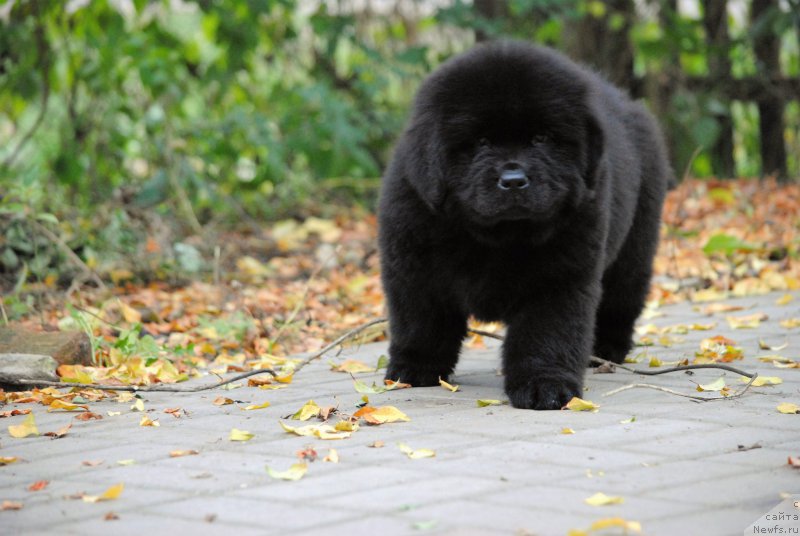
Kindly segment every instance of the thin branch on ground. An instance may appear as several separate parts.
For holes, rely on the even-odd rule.
[[[187,387],[177,386],[173,384],[156,384],[144,386],[126,385],[110,385],[90,383],[57,382],[25,379],[15,380],[15,382],[24,385],[40,386],[41,385],[57,387],[82,388],[116,391],[143,392],[198,392],[218,388],[230,383],[256,375],[264,373],[271,374],[274,378],[278,375],[271,369],[260,369],[245,372],[213,384]]]
[[[387,322],[387,318],[377,318],[352,329],[318,351],[305,359],[295,368],[293,374],[296,374],[300,370],[313,361],[319,358],[332,349],[338,346],[348,340],[354,337],[363,331],[375,325]]]

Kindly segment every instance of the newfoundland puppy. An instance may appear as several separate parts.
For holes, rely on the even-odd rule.
[[[411,117],[383,179],[379,211],[382,280],[388,304],[390,325],[390,362],[386,377],[419,386],[435,385],[454,371],[470,314],[482,321],[502,321],[508,326],[502,352],[506,394],[515,408],[558,409],[582,392],[582,378],[591,354],[620,364],[631,348],[632,330],[648,292],[652,260],[657,247],[661,207],[671,172],[662,138],[651,115],[599,76],[551,50],[517,42],[502,42],[480,46],[447,62],[425,80],[417,95]]]

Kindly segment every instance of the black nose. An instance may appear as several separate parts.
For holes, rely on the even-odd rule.
[[[497,183],[499,188],[504,190],[517,189],[517,190],[526,188],[530,185],[530,181],[522,169],[518,168],[503,170]]]

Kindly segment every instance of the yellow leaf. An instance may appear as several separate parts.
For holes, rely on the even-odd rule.
[[[781,306],[786,305],[792,301],[793,301],[794,297],[790,294],[786,294],[776,300],[774,304]]]
[[[705,384],[697,384],[696,390],[700,392],[707,391],[720,391],[726,387],[726,385],[724,377],[721,377],[716,380],[712,382]]]
[[[612,527],[618,527],[628,531],[641,532],[641,523],[634,521],[627,521],[618,517],[613,518],[606,518],[593,522],[590,527],[590,530],[595,531],[601,530]]]
[[[630,417],[630,418],[620,421],[621,424],[627,424],[635,422],[636,418],[635,416]]]
[[[117,499],[121,494],[124,488],[124,483],[120,483],[110,487],[104,492],[98,496],[92,496],[84,495],[82,498],[84,502],[90,503],[94,503],[102,501],[113,500]]]
[[[294,463],[288,470],[281,472],[277,471],[268,466],[266,469],[271,478],[292,481],[296,481],[302,478],[306,473],[308,468],[306,463]]]
[[[254,437],[254,434],[247,431],[241,430],[232,427],[229,438],[232,441],[247,441]]]
[[[134,403],[131,407],[130,409],[134,411],[138,411],[141,412],[145,411],[143,399],[136,399]]]
[[[233,399],[226,397],[222,396],[218,396],[218,397],[214,399],[212,403],[217,406],[229,405],[234,403]]]
[[[339,364],[334,364],[331,369],[332,370],[338,372],[344,372],[354,374],[356,373],[373,372],[377,369],[372,367],[361,361],[353,359],[347,359]]]
[[[562,409],[566,409],[574,411],[590,411],[595,412],[599,410],[599,406],[594,403],[590,401],[584,400],[578,397],[573,397]]]
[[[60,410],[73,411],[81,409],[88,412],[88,406],[86,405],[75,404],[59,399],[55,399],[49,404],[48,411],[49,412],[56,410]]]
[[[299,427],[290,426],[280,421],[278,422],[286,432],[301,436],[310,437],[316,437],[320,439],[327,440],[344,439],[349,437],[353,432],[347,431],[341,431],[328,424],[310,425]]]
[[[788,329],[800,327],[800,318],[792,318],[784,320],[783,320],[778,323],[783,327]]]
[[[585,498],[584,502],[592,506],[603,506],[617,504],[621,504],[625,501],[622,497],[618,496],[608,496],[601,492],[599,492],[586,499]]]
[[[8,465],[19,461],[19,458],[15,456],[11,456],[5,457],[0,456],[0,466]]]
[[[275,381],[279,382],[280,383],[287,384],[291,383],[293,378],[293,374],[285,374],[287,375],[279,376],[275,377]]]
[[[310,419],[313,417],[317,417],[320,413],[321,408],[312,400],[309,400],[306,404],[301,407],[296,413],[292,415],[291,419],[305,421]]]
[[[351,432],[357,431],[359,429],[359,425],[355,422],[342,420],[335,424],[334,429],[338,431]]]
[[[761,339],[759,339],[758,344],[760,349],[764,350],[775,351],[780,351],[788,347],[788,341],[781,345],[774,346],[769,344]]]
[[[567,531],[567,536],[589,536],[589,533],[586,531],[578,529],[571,529]]]
[[[116,463],[121,466],[131,466],[135,464],[135,459],[124,459],[122,460],[118,460]]]
[[[562,428],[561,432],[560,433],[564,435],[568,435],[575,434],[575,431],[571,428]]]
[[[143,414],[139,424],[141,426],[158,427],[161,425],[160,424],[157,420],[153,420],[149,418],[149,416],[145,414],[144,416]]]
[[[255,404],[249,405],[244,407],[244,410],[255,410],[262,409],[266,408],[270,406],[270,402],[265,402],[261,404]]]
[[[39,435],[39,432],[35,422],[34,413],[29,413],[20,425],[9,425],[8,430],[11,436],[15,438],[24,438],[33,435]]]
[[[198,455],[199,451],[192,449],[188,449],[190,450],[176,450],[170,451],[169,456],[172,457],[180,457],[192,455]]]
[[[375,425],[400,421],[410,421],[410,418],[400,410],[393,406],[389,406],[373,407],[365,406],[355,413],[353,417],[361,417],[369,424]]]
[[[449,383],[445,381],[440,377],[439,378],[439,383],[441,387],[452,392],[455,392],[459,390],[459,386],[457,385],[452,385]]]
[[[777,385],[782,383],[782,378],[774,376],[773,377],[767,376],[759,376],[753,381],[752,386],[755,387],[760,387],[764,386]],[[750,379],[743,377],[739,380],[744,383],[749,383]]]
[[[762,313],[754,313],[754,314],[736,317],[734,316],[727,316],[726,319],[731,329],[746,329],[757,328],[760,326],[760,322],[768,318],[766,314]]]
[[[121,312],[126,322],[133,324],[141,322],[142,318],[141,313],[134,308],[118,299]]]
[[[722,300],[727,298],[727,292],[721,292],[714,289],[706,289],[695,292],[691,299],[695,303],[714,301]]]
[[[107,415],[110,417],[117,416],[121,414],[121,412],[119,411],[107,411]]]
[[[324,458],[323,459],[324,462],[339,463],[339,456],[337,451],[336,450],[331,448],[329,451],[328,455]]]
[[[435,457],[435,452],[430,449],[419,449],[415,450],[411,448],[411,447],[404,443],[398,443],[399,449],[411,459],[419,459],[424,458]]]
[[[480,407],[499,405],[503,404],[504,402],[494,399],[478,399],[477,402],[477,406]]]
[[[797,404],[785,402],[778,405],[777,409],[780,413],[787,414],[796,414],[800,413],[800,408]]]
[[[652,355],[649,361],[649,367],[659,367],[663,366],[663,362],[658,358]]]

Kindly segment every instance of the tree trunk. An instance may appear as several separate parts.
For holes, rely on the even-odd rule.
[[[727,22],[727,0],[705,0],[703,4],[703,23],[707,38],[708,49],[707,54],[709,77],[714,85],[721,88],[726,86],[726,81],[731,77],[731,64],[729,56],[730,46],[730,40]],[[720,102],[725,111],[714,115],[721,132],[711,150],[712,167],[714,172],[718,177],[725,178],[733,177],[735,173],[735,164],[733,156],[733,125],[730,110],[730,100],[723,90],[711,96]]]
[[[605,75],[609,81],[633,93],[635,89],[635,83],[633,69],[633,50],[629,37],[629,33],[635,16],[633,0],[611,0],[604,2],[605,10],[604,14],[587,13],[577,21],[568,25],[566,39],[568,54],[584,63],[592,66]]]
[[[762,161],[762,176],[775,175],[782,181],[787,180],[787,161],[784,140],[784,124],[783,115],[785,103],[781,96],[770,90],[771,81],[780,76],[780,65],[779,61],[780,41],[768,21],[778,8],[778,0],[753,0],[751,15],[752,27],[760,29],[754,36],[754,49],[757,60],[758,73],[764,84],[764,88],[757,100],[759,115],[760,149]]]

